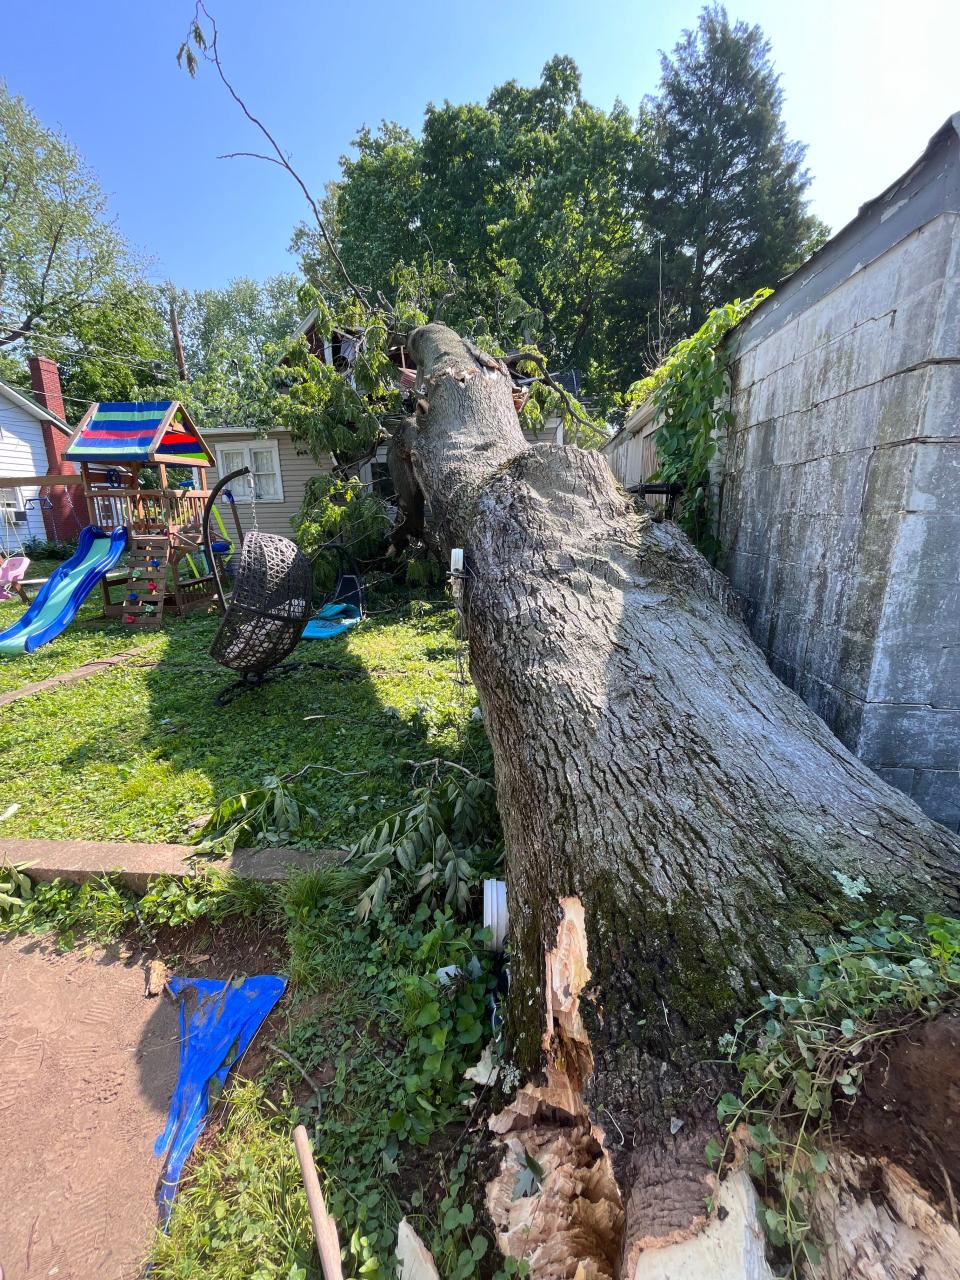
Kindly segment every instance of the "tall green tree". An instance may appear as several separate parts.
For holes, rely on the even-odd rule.
[[[136,273],[125,244],[107,218],[105,196],[91,170],[64,136],[44,126],[21,98],[10,94],[0,81],[0,348],[14,345],[43,322],[62,331],[80,309],[102,297],[105,285],[116,279],[131,279]]]
[[[143,280],[140,266],[109,219],[105,195],[86,163],[66,137],[42,124],[22,98],[10,94],[0,81],[0,376],[22,388],[29,385],[25,358],[30,351],[49,356],[59,363],[69,417],[78,416],[88,400],[148,398],[172,376],[172,360],[156,291]]]
[[[642,209],[653,158],[647,119],[638,123],[622,103],[606,113],[583,101],[579,71],[571,58],[556,57],[546,64],[538,84],[528,88],[511,81],[494,89],[485,104],[429,105],[419,138],[394,123],[360,131],[355,141],[356,155],[343,158],[341,181],[329,192],[324,211],[351,276],[391,298],[404,286],[430,316],[440,316],[477,337],[494,333],[502,344],[541,343],[554,368],[572,364],[587,373],[595,391],[619,386],[623,376],[607,332],[612,311],[619,305],[619,281],[627,265],[648,247]],[[326,291],[337,288],[324,247],[316,235],[303,228],[296,239],[307,274]]]
[[[826,236],[826,227],[808,212],[805,194],[811,178],[803,166],[806,146],[789,139],[782,117],[783,93],[771,57],[771,46],[759,26],[730,21],[722,5],[704,7],[696,28],[684,32],[671,57],[662,54],[659,93],[645,102],[656,146],[655,176],[650,195],[649,218],[659,235],[658,265],[663,264],[660,285],[679,310],[683,327],[697,327],[711,308],[775,282],[801,262]],[[647,262],[636,292],[647,303],[652,282]]]
[[[261,359],[268,344],[288,341],[302,317],[298,278],[290,273],[281,273],[260,282],[244,277],[236,278],[224,287],[199,290],[174,290],[169,285],[165,291],[176,302],[188,374],[192,377],[218,372],[231,358],[244,354]]]
[[[167,286],[164,292],[167,306],[172,300],[177,309],[188,378],[186,384],[178,383],[175,394],[187,403],[200,426],[235,425],[263,430],[289,417],[289,407],[281,394],[286,386],[279,364],[290,349],[294,332],[308,304],[300,299],[300,282],[292,274],[282,273],[261,282],[238,277],[224,287],[192,291]]]
[[[82,413],[85,401],[147,400],[161,397],[177,378],[159,292],[145,282],[117,279],[107,282],[96,299],[74,310],[68,318],[41,320],[24,344],[32,350],[57,360],[69,418],[73,420]]]

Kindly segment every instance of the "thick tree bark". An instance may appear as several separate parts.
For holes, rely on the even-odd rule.
[[[634,1274],[644,1249],[689,1235],[704,1217],[703,1129],[716,1097],[716,1038],[768,988],[781,989],[839,924],[886,907],[957,912],[960,895],[960,842],[850,754],[796,695],[777,681],[731,606],[725,584],[672,524],[651,522],[620,490],[601,455],[569,447],[527,444],[518,425],[507,370],[442,326],[429,324],[410,338],[424,395],[402,443],[442,544],[466,550],[465,618],[471,667],[492,744],[506,841],[512,971],[510,1031],[515,1062],[538,1083],[577,1095],[569,1107],[540,1097],[540,1110],[578,1134],[577,1166],[593,1172],[577,1193],[611,1210],[578,1227],[586,1275]],[[578,1006],[579,979],[557,983],[557,972],[569,973],[581,907],[590,979]],[[529,1114],[505,1122],[507,1135],[535,1123]]]

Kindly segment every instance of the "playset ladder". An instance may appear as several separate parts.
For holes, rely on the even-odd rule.
[[[122,617],[125,624],[132,628],[147,629],[157,628],[161,625],[167,585],[167,568],[171,558],[171,539],[163,534],[131,535],[128,542],[128,573],[122,608]]]

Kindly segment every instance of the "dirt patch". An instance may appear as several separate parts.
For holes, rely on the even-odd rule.
[[[960,1188],[960,1012],[951,1011],[887,1041],[866,1074],[861,1093],[847,1115],[837,1116],[842,1139],[862,1154],[888,1157],[907,1170],[952,1213]]]
[[[139,952],[144,962],[156,954],[162,957],[171,972],[183,977],[207,978],[224,980],[261,974],[276,974],[285,960],[283,933],[255,921],[244,921],[235,917],[223,922],[214,923],[201,919],[190,925],[173,927],[165,926],[151,928],[149,945],[140,941]],[[130,934],[129,947],[137,947],[137,934]]]
[[[179,1064],[177,1009],[167,998],[145,999],[143,965],[117,951],[60,952],[52,939],[32,937],[0,941],[0,1146],[5,1192],[0,1224],[0,1259],[6,1280],[58,1277],[62,1280],[125,1280],[138,1276],[157,1221],[154,1194],[161,1167],[152,1147],[163,1127]]]
[[[0,1160],[6,1194],[0,1221],[0,1267],[5,1280],[130,1280],[140,1276],[156,1223],[155,1192],[162,1162],[153,1156],[153,1144],[163,1128],[179,1065],[178,1007],[168,996],[144,997],[148,962],[161,955],[172,974],[223,979],[277,972],[282,953],[281,935],[252,923],[229,921],[227,927],[200,921],[187,928],[154,930],[151,945],[135,934],[109,949],[81,948],[62,953],[51,935],[0,940]],[[255,1079],[272,1055],[267,1043],[281,1035],[288,1014],[286,995],[270,1016],[236,1070],[237,1075]],[[216,1141],[226,1104],[215,1102],[200,1149]]]
[[[200,921],[193,925],[174,928],[164,927],[154,931],[153,946],[144,956],[158,954],[162,956],[171,974],[183,977],[207,978],[225,981],[257,975],[278,973],[283,963],[284,947],[282,934],[255,921],[240,921],[235,919],[219,924]],[[256,1079],[274,1058],[270,1043],[282,1035],[289,1018],[290,995],[288,989],[270,1013],[230,1078]],[[223,1104],[218,1104],[218,1111],[223,1111]]]

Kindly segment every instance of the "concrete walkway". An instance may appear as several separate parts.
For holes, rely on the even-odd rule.
[[[135,893],[145,893],[149,879],[160,875],[187,876],[202,872],[207,866],[253,879],[267,882],[285,879],[293,872],[309,870],[343,860],[346,851],[331,849],[311,851],[289,848],[237,849],[231,856],[211,863],[205,857],[195,861],[196,845],[125,843],[69,840],[11,839],[0,836],[0,865],[11,864],[21,865],[32,880],[48,882],[58,878],[77,883],[112,874]]]
[[[139,650],[129,650],[109,657],[91,660],[74,669],[48,677],[43,680],[26,684],[0,694],[0,707],[7,705],[20,699],[61,687],[71,685],[118,666],[128,664],[138,656]],[[139,664],[154,666],[158,665],[157,661],[153,660]]]

